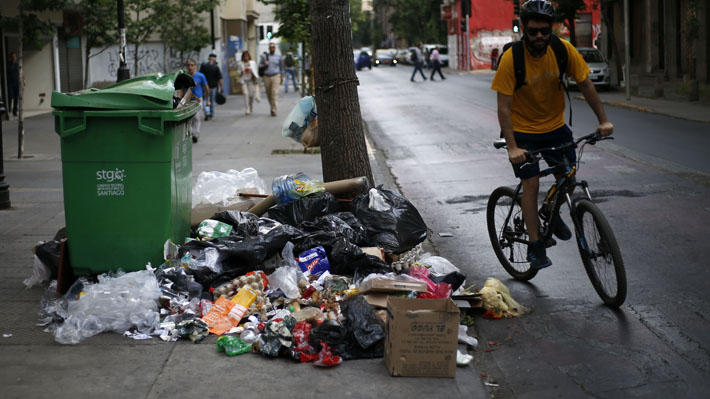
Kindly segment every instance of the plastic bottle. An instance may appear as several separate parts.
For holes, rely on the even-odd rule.
[[[279,205],[283,205],[298,199],[302,197],[313,193],[326,191],[323,183],[319,181],[313,180],[308,176],[300,172],[295,174],[279,176],[272,181],[272,193]]]

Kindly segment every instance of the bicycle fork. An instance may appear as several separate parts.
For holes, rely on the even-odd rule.
[[[585,252],[587,256],[591,257],[592,255],[584,234],[583,225],[582,226],[583,221],[579,219],[576,206],[576,202],[571,199],[570,193],[566,193],[565,198],[570,211],[570,215],[572,219],[577,239],[581,249]],[[585,195],[585,199],[592,201],[591,193],[588,188],[588,184],[586,180],[583,180],[575,183],[574,187],[581,187]]]

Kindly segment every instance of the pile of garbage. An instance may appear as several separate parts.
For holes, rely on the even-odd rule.
[[[427,235],[427,227],[416,208],[401,194],[378,187],[356,197],[349,203],[341,203],[318,182],[300,175],[274,191],[278,204],[268,209],[268,218],[243,211],[222,211],[199,223],[183,244],[166,242],[163,249],[165,263],[155,268],[148,265],[145,271],[104,273],[96,279],[79,278],[64,295],[56,294],[56,281],[52,282],[41,304],[41,323],[59,343],[74,344],[99,333],[112,331],[135,339],[190,340],[198,344],[211,334],[218,335],[217,349],[229,356],[255,351],[269,357],[283,356],[324,367],[336,365],[344,360],[383,357],[388,297],[419,298],[447,298],[464,290],[465,276],[445,258],[423,253],[421,246]],[[476,339],[466,334],[466,325],[459,328],[459,341],[475,347]],[[512,306],[504,311],[519,314],[524,310]],[[470,362],[470,356],[458,352],[462,363]]]

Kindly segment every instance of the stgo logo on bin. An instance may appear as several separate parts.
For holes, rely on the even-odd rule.
[[[111,170],[96,170],[96,179],[98,182],[96,186],[97,192],[97,196],[101,197],[124,196],[125,194],[125,188],[123,182],[126,177],[125,169],[117,169]]]
[[[102,181],[109,182],[109,183],[117,180],[122,182],[125,177],[125,170],[114,169],[116,170],[99,170],[96,172],[97,180]]]

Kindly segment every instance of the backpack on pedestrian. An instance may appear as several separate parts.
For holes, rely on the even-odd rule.
[[[294,67],[295,65],[294,59],[292,55],[291,54],[287,54],[284,61],[286,67]]]
[[[265,72],[267,68],[267,65],[265,64],[258,66],[258,73],[260,77],[263,77]],[[264,54],[265,56],[265,61],[269,61],[269,54],[265,52]]]
[[[516,82],[515,87],[515,91],[526,85],[525,78],[526,71],[525,64],[524,44],[523,39],[511,42],[505,44],[496,64],[498,67],[503,56],[508,49],[512,48],[513,63]],[[569,61],[569,56],[565,46],[560,38],[552,33],[550,41],[550,46],[553,50],[556,60],[559,72],[559,83],[561,88],[563,88],[567,96],[570,109],[569,125],[572,126],[572,106],[570,97],[565,80],[565,74]]]
[[[418,60],[417,51],[413,49],[411,51],[410,49],[411,55],[411,61],[413,62],[417,62]]]

